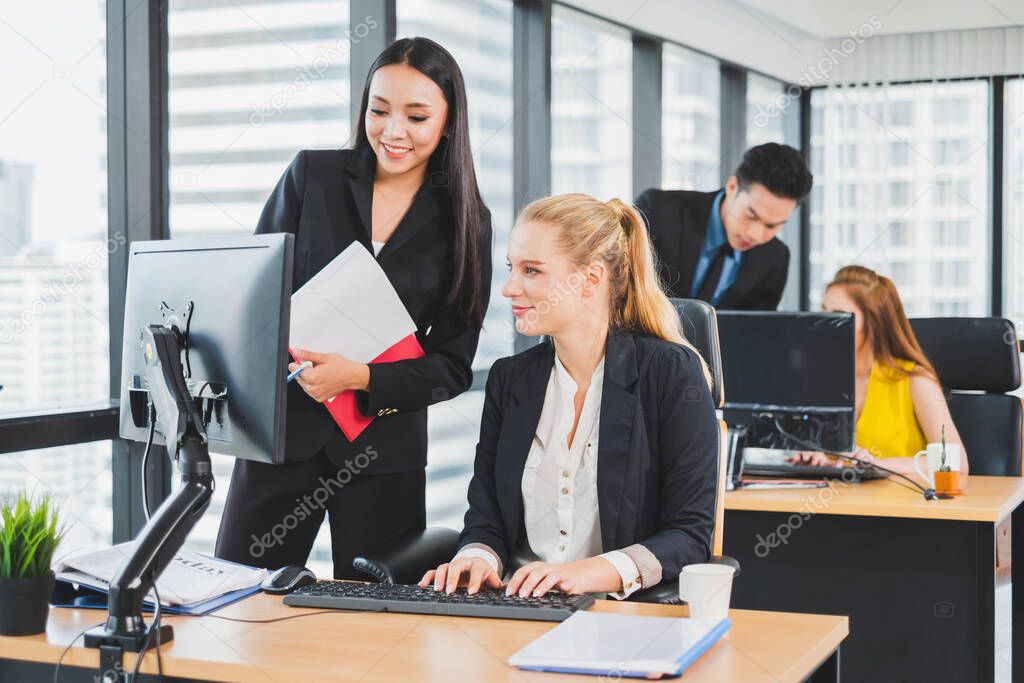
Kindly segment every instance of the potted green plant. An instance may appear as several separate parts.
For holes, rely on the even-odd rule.
[[[48,605],[54,584],[54,575],[51,569],[53,555],[66,530],[58,518],[59,509],[48,494],[36,500],[23,491],[0,502],[0,635],[28,635],[45,632],[48,613]]]
[[[943,423],[940,435],[941,449],[939,466],[934,475],[935,488],[936,492],[953,493],[959,491],[959,471],[953,471],[947,461],[946,443],[945,436],[945,426]]]

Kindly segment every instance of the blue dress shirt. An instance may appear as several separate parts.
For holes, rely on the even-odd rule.
[[[716,252],[726,241],[726,236],[720,213],[721,202],[724,196],[724,189],[718,193],[715,199],[708,220],[706,232],[701,251],[696,267],[691,288],[691,297],[695,298],[700,290]],[[710,304],[715,306],[724,292],[734,283],[739,269],[742,263],[743,253],[735,250],[732,255],[725,257],[720,277]]]

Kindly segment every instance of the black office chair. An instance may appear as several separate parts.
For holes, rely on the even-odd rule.
[[[702,356],[708,365],[712,381],[711,394],[715,407],[720,410],[724,401],[723,376],[716,315],[713,307],[704,301],[693,299],[672,299],[680,318],[683,334]],[[718,472],[718,484],[715,511],[715,526],[712,539],[712,563],[729,565],[735,569],[734,578],[740,574],[740,564],[733,558],[722,555],[724,538],[724,509],[727,478],[727,451],[728,447],[727,426],[720,420],[720,434]],[[678,604],[678,581],[671,577],[663,577],[663,581],[656,586],[636,593],[629,599],[644,602]]]
[[[951,416],[970,457],[970,474],[1006,476],[1021,476],[1024,441],[1022,430],[1024,415],[1021,399],[1006,393],[1021,387],[1020,357],[1016,331],[1012,322],[999,318],[915,318],[910,320],[914,333],[926,356],[934,366],[946,395]]]
[[[456,552],[459,534],[451,529],[437,527],[414,533],[391,542],[387,549],[353,560],[354,567],[381,582],[414,583],[429,569],[449,560]],[[681,320],[684,335],[708,363],[712,381],[712,397],[717,409],[723,402],[721,358],[718,339],[717,323],[714,309],[703,301],[687,299],[673,299]],[[716,519],[712,545],[713,563],[729,564],[739,575],[739,564],[735,559],[721,555],[724,529],[724,500],[726,480],[726,432],[724,421],[721,426],[718,486],[716,501]],[[678,581],[673,577],[663,577],[663,581],[656,586],[635,593],[629,598],[634,601],[678,604]]]

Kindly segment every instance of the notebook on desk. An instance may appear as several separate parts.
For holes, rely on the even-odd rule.
[[[160,593],[162,609],[168,613],[197,615],[205,614],[259,591],[267,570],[242,565],[181,548],[155,584]],[[106,608],[109,584],[134,549],[136,540],[106,548],[74,553],[56,563],[54,570],[56,579],[51,601],[54,606],[92,608]],[[144,600],[144,609],[149,610],[155,606],[155,593],[151,591]]]
[[[588,612],[577,612],[559,625],[511,656],[508,661],[510,665],[527,670],[634,678],[659,678],[665,676],[678,676],[716,642],[732,626],[729,618],[710,624],[698,619],[653,617]]]

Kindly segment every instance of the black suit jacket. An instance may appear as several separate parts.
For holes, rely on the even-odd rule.
[[[691,288],[707,228],[708,220],[718,191],[712,192],[649,189],[637,198],[636,205],[646,217],[653,246],[659,260],[659,271],[670,297],[691,299]],[[768,242],[744,252],[742,264],[733,283],[722,295],[716,308],[746,310],[777,310],[786,283],[789,263],[789,251],[787,246],[776,237]]]
[[[599,430],[597,486],[602,542],[605,552],[640,543],[660,561],[663,580],[677,576],[683,565],[708,561],[715,514],[719,428],[712,401],[697,354],[682,346],[626,331],[610,333],[607,343]],[[554,347],[549,340],[519,354],[495,362],[489,373],[473,476],[468,491],[469,506],[459,546],[480,542],[495,550],[505,568],[526,538],[521,485],[524,468],[544,403],[546,387],[554,362]]]
[[[357,404],[366,416],[378,416],[354,442],[349,442],[322,405],[312,400],[295,381],[289,385],[287,401],[286,452],[287,460],[306,460],[323,448],[337,466],[371,446],[378,453],[368,474],[393,473],[426,466],[428,405],[462,394],[472,384],[472,364],[481,327],[469,324],[454,307],[444,303],[452,284],[454,224],[446,191],[426,181],[377,259],[416,324],[418,339],[426,354],[420,359],[370,365],[369,391],[357,393]],[[261,215],[256,233],[290,232],[295,235],[293,292],[356,240],[372,252],[371,210],[376,158],[370,148],[357,149],[300,151],[278,182]],[[486,211],[482,230],[484,269],[480,299],[488,301],[491,275],[490,218]]]

